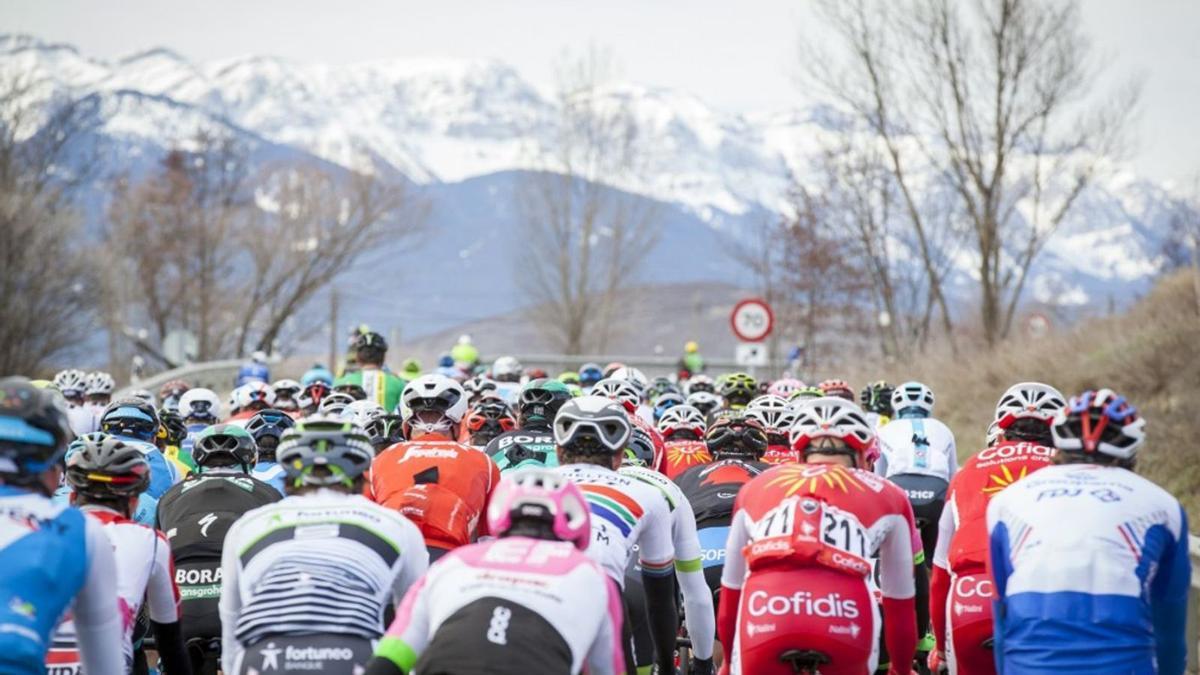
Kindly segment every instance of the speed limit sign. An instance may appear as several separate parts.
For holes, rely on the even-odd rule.
[[[765,301],[756,298],[741,300],[735,305],[731,314],[731,323],[732,331],[738,339],[744,342],[759,342],[765,339],[772,331],[774,319],[771,308]]]

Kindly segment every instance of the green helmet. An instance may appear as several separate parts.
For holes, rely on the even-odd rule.
[[[581,381],[578,373],[574,371],[566,371],[559,374],[557,380],[567,385],[580,385]]]
[[[401,373],[404,378],[410,380],[415,379],[421,375],[422,371],[420,363],[416,358],[406,358],[401,365]]]
[[[565,384],[555,379],[540,378],[528,382],[521,390],[518,402],[518,420],[521,427],[538,426],[543,426],[547,428],[551,425],[558,410],[565,402],[574,397]]]
[[[228,461],[218,464],[213,464],[216,459],[231,459],[248,473],[257,461],[257,445],[252,435],[243,427],[233,424],[216,424],[208,427],[201,431],[195,439],[192,450],[192,459],[201,470],[215,466],[227,465]]]
[[[276,459],[285,472],[285,485],[294,488],[309,486],[322,487],[341,486],[352,490],[356,482],[370,467],[376,453],[366,433],[352,422],[333,416],[316,415],[297,422],[295,427],[285,432],[276,453]]]

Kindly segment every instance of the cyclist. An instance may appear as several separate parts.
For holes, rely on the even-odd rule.
[[[716,386],[714,381],[710,376],[703,374],[693,374],[687,381],[686,392],[689,396],[698,392],[716,393]]]
[[[75,369],[67,369],[57,372],[52,381],[53,386],[61,393],[70,407],[78,407],[83,405],[86,386],[86,372]]]
[[[240,367],[234,382],[234,387],[237,388],[251,382],[257,382],[265,385],[270,382],[269,368],[266,363],[267,357],[265,353],[261,350],[257,350],[251,355],[251,359]]]
[[[156,410],[149,404],[139,399],[123,399],[111,402],[101,417],[101,431],[141,450],[146,457],[150,467],[150,479],[139,499],[134,517],[139,523],[153,527],[155,523],[154,516],[157,502],[166,491],[180,480],[180,474],[175,465],[157,448],[154,442],[159,430],[159,423]]]
[[[282,410],[292,414],[300,410],[299,398],[304,386],[295,380],[289,379],[280,379],[272,384],[271,387],[274,394],[274,405],[275,409]]]
[[[588,547],[591,533],[588,506],[578,488],[553,472],[539,469],[525,469],[506,474],[488,511],[489,530],[501,538],[462,547],[447,555],[410,591],[367,668],[366,675],[396,675],[404,673],[493,673],[497,675],[536,673],[578,673],[586,666],[589,675],[617,675],[623,672],[621,635],[622,621],[618,588],[599,566],[582,552]],[[510,576],[518,574],[524,583],[511,583]]]
[[[270,386],[264,382],[250,381],[234,390],[231,395],[231,416],[224,421],[242,426],[252,417],[260,411],[274,406],[276,396]]]
[[[422,372],[421,364],[419,360],[410,357],[403,360],[401,364],[400,375],[403,380],[410,381],[421,376]]]
[[[862,408],[868,415],[868,420],[872,422],[873,426],[877,431],[889,422],[895,413],[892,407],[892,399],[895,389],[887,382],[882,380],[866,385],[860,393],[860,400]]]
[[[197,471],[167,492],[159,502],[157,517],[160,527],[167,532],[175,563],[175,576],[181,592],[183,634],[193,672],[199,674],[215,674],[220,654],[221,625],[217,606],[221,590],[221,557],[225,536],[231,525],[246,512],[279,500],[282,496],[277,489],[251,476],[257,454],[254,439],[247,430],[232,424],[219,424],[207,428],[199,434],[194,447]],[[273,412],[290,421],[289,417],[278,411]]]
[[[86,404],[101,411],[110,404],[116,386],[113,378],[108,372],[97,371],[87,374],[85,381],[85,390]]]
[[[775,395],[767,394],[753,399],[745,410],[746,416],[759,422],[767,436],[767,450],[762,454],[761,461],[770,464],[775,464],[801,461],[799,454],[792,450],[789,438],[790,429],[797,417],[797,411],[787,400]]]
[[[811,400],[825,397],[824,391],[815,386],[806,386],[796,390],[789,396],[789,401],[795,408],[801,406]]]
[[[759,395],[757,380],[748,374],[739,372],[727,374],[720,382],[717,392],[723,400],[723,409],[739,411],[745,408],[753,399]]]
[[[73,442],[66,464],[66,477],[73,489],[73,502],[88,516],[101,524],[113,547],[116,560],[118,601],[115,607],[123,622],[123,636],[120,644],[127,673],[134,668],[134,658],[139,660],[138,672],[146,672],[145,655],[139,648],[135,656],[135,628],[139,627],[139,613],[144,607],[156,640],[156,647],[167,675],[190,672],[180,626],[179,592],[172,575],[172,556],[162,531],[133,522],[130,518],[139,495],[150,482],[150,465],[140,449],[100,432],[82,437]],[[47,666],[55,668],[78,667],[79,663],[74,624],[69,618],[56,631],[55,644],[48,657]],[[136,635],[139,644],[143,635]]]
[[[855,394],[853,388],[845,380],[833,378],[822,381],[817,385],[818,387],[826,397],[835,397],[842,398],[848,401],[854,402],[855,398]]]
[[[155,444],[168,460],[174,464],[180,476],[185,476],[195,469],[195,465],[191,457],[190,450],[183,451],[183,445],[188,436],[188,430],[183,419],[177,412],[164,407],[158,410],[159,428],[155,438]]]
[[[363,430],[377,453],[391,444],[387,441],[386,414],[383,408],[371,400],[359,400],[348,405],[342,414],[343,418],[351,422]]]
[[[652,423],[646,420],[652,419],[652,415],[641,415],[644,399],[644,389],[636,378],[641,375],[639,371],[634,370],[635,375],[629,375],[630,369],[618,368],[617,373],[627,375],[628,379],[614,377],[606,378],[594,386],[591,395],[603,396],[622,405],[628,413],[631,423],[645,432],[651,439],[654,449],[654,457],[651,467],[660,471],[665,460],[665,445],[662,437]]]
[[[499,468],[483,452],[453,440],[466,409],[465,395],[460,384],[444,376],[433,374],[418,378],[407,385],[402,398],[403,432],[408,440],[392,446],[374,458],[367,495],[375,502],[406,515],[420,527],[431,557],[436,560],[450,550],[474,541],[479,534],[486,534],[486,522],[481,522],[492,492],[499,481]]]
[[[333,373],[324,365],[320,363],[315,363],[311,368],[304,373],[300,381],[303,389],[315,382],[322,382],[328,386],[332,386],[334,379]]]
[[[360,332],[354,337],[353,348],[359,368],[352,372],[345,373],[334,382],[334,389],[347,385],[360,386],[364,393],[364,397],[375,402],[388,411],[394,411],[400,402],[401,394],[406,384],[404,380],[387,370],[384,365],[388,348],[386,340],[378,333],[368,331]]]
[[[892,658],[890,673],[910,673],[916,642],[912,564],[915,539],[911,509],[903,490],[862,467],[875,435],[858,405],[836,397],[825,397],[806,404],[791,432],[792,443],[807,463],[778,465],[753,479],[739,492],[727,544],[717,629],[730,654],[731,673],[791,673],[803,664],[829,674],[872,672],[876,668],[879,622],[869,559],[877,552],[887,648]]]
[[[190,457],[191,451],[195,436],[206,427],[219,421],[220,401],[215,392],[205,388],[192,388],[180,398],[179,407],[179,412],[183,419],[187,432],[186,437],[180,445],[180,452]]]
[[[554,417],[565,402],[572,399],[572,395],[565,385],[557,380],[537,379],[529,382],[523,387],[518,398],[517,416],[519,425],[517,429],[503,433],[488,443],[485,451],[498,466],[501,473],[526,467],[553,467],[558,465],[552,428]]]
[[[805,383],[798,379],[787,377],[783,377],[771,383],[767,393],[777,396],[786,400],[796,391],[805,387]]]
[[[247,512],[229,528],[222,554],[222,589],[219,605],[222,629],[222,670],[228,674],[311,671],[340,675],[362,672],[372,652],[372,642],[382,636],[385,603],[398,601],[427,570],[428,562],[419,530],[408,519],[361,496],[374,452],[362,431],[347,421],[318,416],[300,421],[284,434],[276,455],[286,471],[287,498]]]
[[[257,450],[257,460],[250,473],[253,477],[274,487],[280,494],[284,494],[284,471],[277,461],[276,451],[284,433],[295,426],[295,421],[283,411],[274,409],[267,409],[261,411],[247,421],[245,428],[253,439]]]
[[[711,421],[718,411],[722,410],[724,405],[723,399],[718,395],[714,393],[706,391],[696,391],[688,395],[685,404],[698,410],[705,416],[706,421]]]
[[[968,460],[950,482],[933,559],[930,602],[933,630],[937,643],[928,663],[935,672],[943,662],[954,672],[989,674],[996,672],[993,652],[988,647],[992,638],[992,583],[987,577],[987,541],[986,512],[989,501],[1005,487],[1051,464],[1054,453],[1050,424],[1065,402],[1059,390],[1044,384],[1027,381],[1010,387],[998,401],[994,420],[1001,439]],[[956,612],[947,611],[950,606],[961,608]]]
[[[520,382],[523,371],[521,363],[515,358],[511,356],[502,356],[495,360],[491,368],[490,379],[496,383],[498,394],[508,403],[515,404],[520,390]]]
[[[767,447],[767,437],[765,431],[755,419],[734,414],[716,421],[706,432],[705,443],[713,459],[711,463],[690,467],[674,479],[691,504],[696,518],[705,578],[710,591],[714,596],[718,593],[725,555],[725,544],[733,514],[735,499],[741,487],[770,467],[760,460]]]
[[[59,484],[60,463],[72,434],[66,415],[50,391],[36,389],[26,378],[8,377],[0,381],[0,570],[0,671],[17,675],[45,674],[46,654],[55,625],[69,608],[73,620],[82,664],[91,673],[122,673],[122,617],[117,611],[117,574],[112,545],[98,520],[86,517],[78,509],[52,503],[49,498]]]
[[[486,448],[490,442],[499,436],[516,428],[517,420],[510,406],[497,395],[484,395],[477,400],[468,411],[462,425],[459,440],[481,449]]]
[[[593,386],[605,377],[603,370],[598,364],[592,363],[587,363],[579,368],[579,381],[584,394],[589,394]]]
[[[682,379],[687,379],[692,376],[702,373],[705,369],[704,359],[699,352],[698,342],[692,341],[685,342],[684,355],[680,358],[677,369],[680,373],[687,375]]]
[[[656,426],[664,414],[673,407],[684,404],[685,400],[684,396],[676,390],[668,390],[657,395],[654,401],[653,419]]]
[[[467,397],[468,406],[473,406],[481,397],[489,392],[498,396],[497,387],[495,382],[485,377],[480,376],[476,376],[466,380],[462,384],[465,393]]]
[[[316,412],[323,415],[339,417],[343,417],[349,406],[356,402],[355,398],[347,393],[334,391],[323,397],[318,407]]]
[[[703,440],[707,427],[704,415],[697,409],[687,405],[681,405],[668,410],[658,424],[657,429],[664,438],[665,456],[662,469],[664,474],[673,480],[690,467],[711,462],[712,456]]]
[[[553,427],[560,463],[559,471],[582,489],[591,512],[592,539],[587,552],[622,589],[627,618],[633,603],[629,598],[638,589],[625,589],[626,569],[637,549],[649,626],[655,656],[648,659],[649,649],[641,649],[639,663],[633,664],[635,650],[629,620],[624,621],[627,667],[633,665],[644,670],[657,663],[661,673],[674,672],[673,656],[678,624],[672,568],[674,563],[670,511],[660,492],[640,481],[617,472],[632,431],[630,416],[623,406],[604,397],[585,396],[572,399],[560,408]]]
[[[161,401],[161,408],[167,409],[178,413],[180,400],[185,393],[191,389],[190,384],[184,380],[178,379],[167,381],[162,385],[159,390],[158,396]]]
[[[1186,512],[1171,494],[1133,472],[1137,452],[1144,441],[1144,420],[1127,400],[1107,388],[1074,396],[1056,416],[1051,428],[1057,453],[1054,463],[995,495],[987,509],[991,574],[995,584],[995,644],[997,671],[1007,673],[1074,672],[1111,673],[1184,673],[1186,663],[1187,598],[1191,572]]]
[[[297,401],[300,407],[299,415],[302,417],[311,415],[317,412],[324,398],[332,391],[331,385],[321,380],[315,380],[305,386]]]

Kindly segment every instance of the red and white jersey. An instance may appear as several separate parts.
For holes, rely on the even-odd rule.
[[[803,455],[799,452],[786,445],[770,445],[759,460],[763,462],[771,465],[791,463],[799,463],[803,462]]]
[[[1038,470],[1050,465],[1055,453],[1054,449],[1031,443],[1005,441],[979,452],[967,461],[950,482],[944,511],[939,522],[938,544],[933,559],[935,565],[956,573],[984,570],[988,557],[987,508],[991,498],[1013,483]]]
[[[665,443],[661,434],[656,428],[652,422],[635,413],[628,413],[631,424],[637,426],[648,434],[653,444],[654,448],[654,458],[651,468],[661,473],[663,472],[666,455]]]
[[[705,443],[699,440],[678,440],[665,442],[665,459],[661,472],[669,478],[674,481],[678,476],[691,467],[712,462],[713,458]]]
[[[107,508],[87,505],[80,508],[87,516],[101,523],[103,531],[113,546],[117,572],[117,596],[123,631],[122,651],[127,669],[132,667],[133,655],[132,638],[135,620],[144,602],[153,623],[177,623],[180,618],[180,595],[174,579],[173,558],[165,535],[159,531],[126,518]],[[80,672],[78,662],[71,664],[70,653],[77,653],[75,628],[69,612],[55,634],[53,651],[59,658],[51,660],[63,672]],[[69,670],[73,664],[76,670]]]
[[[778,559],[772,565],[787,565],[798,570],[819,565],[868,578],[871,570],[870,557],[880,553],[880,589],[885,597],[907,600],[916,594],[913,575],[914,543],[918,541],[910,503],[903,489],[873,473],[832,464],[786,464],[770,468],[743,486],[735,501],[733,518],[726,546],[726,560],[721,585],[741,590],[752,567],[746,556]]]

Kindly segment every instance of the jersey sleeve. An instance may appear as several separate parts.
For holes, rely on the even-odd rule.
[[[180,607],[180,596],[174,577],[173,557],[168,544],[161,532],[154,531],[154,558],[146,590],[147,608],[150,619],[156,623],[165,624],[178,622],[181,616]]]
[[[677,491],[677,503],[673,514],[676,576],[683,596],[685,619],[697,658],[707,659],[712,657],[712,645],[715,638],[715,619],[712,594],[704,577],[695,516],[689,501],[681,492]]]
[[[85,528],[86,553],[88,561],[88,573],[84,584],[74,600],[73,613],[81,659],[84,671],[95,673],[113,673],[124,672],[125,666],[122,652],[123,630],[121,613],[118,609],[116,563],[111,542],[96,521],[86,517]]]
[[[597,634],[588,651],[586,658],[587,667],[586,672],[590,675],[621,675],[624,671],[624,649],[621,642],[623,630],[623,607],[620,593],[614,581],[596,565],[596,573],[602,579],[606,589],[606,611]]]
[[[427,574],[409,588],[397,610],[395,618],[376,648],[375,656],[389,661],[405,673],[411,672],[417,661],[421,652],[427,647],[430,637],[430,622],[427,590],[430,578]],[[451,557],[442,562],[451,564]]]
[[[1151,613],[1156,641],[1157,660],[1159,671],[1163,673],[1184,673],[1187,655],[1186,637],[1188,593],[1191,581],[1191,567],[1188,548],[1188,532],[1186,512],[1180,507],[1180,529],[1173,542],[1166,546],[1160,559],[1158,572],[1152,583],[1150,595]]]
[[[949,562],[948,558],[952,538],[956,532],[957,510],[953,487],[938,522],[938,535],[936,547],[933,553],[932,561],[934,565],[947,570],[949,569]]]
[[[915,584],[913,574],[913,567],[917,552],[914,549],[914,536],[915,528],[911,506],[906,497],[898,489],[893,493],[898,496],[893,502],[895,506],[895,512],[885,517],[891,519],[880,548],[880,591],[885,598],[906,599],[915,597]]]
[[[243,649],[236,639],[236,625],[241,609],[241,602],[239,577],[240,569],[237,550],[240,545],[240,521],[234,523],[226,534],[223,546],[221,567],[222,577],[221,594],[218,605],[222,629],[222,653],[221,658],[222,670],[227,673],[236,672],[235,664]]]
[[[402,562],[400,571],[393,583],[393,592],[397,605],[405,597],[409,589],[417,583],[426,573],[429,567],[429,554],[419,529],[409,521],[406,521],[404,549],[402,553]]]
[[[672,539],[671,516],[666,500],[656,493],[645,504],[645,527],[639,535],[639,561],[644,574],[655,576],[669,576],[672,572],[674,557],[674,547]]]
[[[721,586],[733,589],[741,589],[744,583],[747,565],[743,553],[743,549],[749,540],[748,517],[743,509],[735,508],[726,542],[725,562],[721,578]]]

